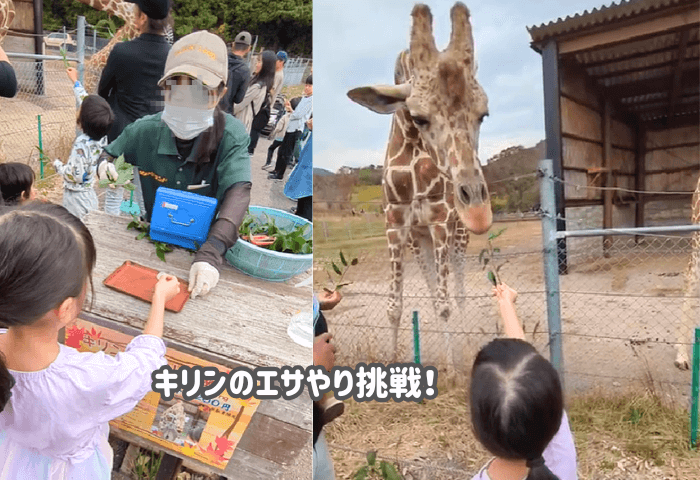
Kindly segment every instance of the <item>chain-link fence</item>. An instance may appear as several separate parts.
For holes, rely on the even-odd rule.
[[[39,163],[40,154],[39,147],[43,150],[47,159],[67,158],[76,133],[76,102],[71,83],[65,72],[65,66],[60,57],[41,57],[34,59],[23,57],[18,58],[10,54],[18,85],[18,94],[13,98],[0,98],[0,160],[27,163],[38,172],[41,170]]]
[[[519,292],[516,309],[525,327],[527,339],[549,358],[550,327],[547,302],[548,295],[556,295],[561,305],[559,316],[563,356],[562,373],[567,391],[589,391],[599,386],[605,388],[646,387],[682,398],[689,394],[690,374],[675,367],[676,345],[680,333],[684,349],[691,349],[690,333],[682,330],[683,306],[686,299],[692,303],[691,311],[696,312],[697,292],[686,298],[684,282],[691,250],[692,225],[684,231],[668,234],[650,234],[613,237],[612,246],[604,251],[602,237],[567,239],[567,274],[559,277],[558,293],[547,287],[543,265],[544,249],[540,214],[497,215],[492,231],[506,230],[491,242],[494,249],[492,262],[501,266],[499,273],[502,280]],[[336,356],[340,364],[375,361],[386,362],[393,360],[393,330],[388,314],[395,268],[390,261],[382,213],[360,213],[359,208],[353,211],[341,210],[315,214],[315,289],[334,286],[338,279],[331,266],[332,260],[342,269],[338,253],[341,249],[347,257],[359,257],[359,264],[348,269],[341,282],[352,282],[343,288],[344,300],[327,315],[338,349]],[[418,312],[422,363],[444,366],[449,362],[459,376],[466,379],[477,350],[499,334],[499,315],[480,253],[489,248],[488,237],[471,235],[463,266],[450,264],[449,287],[450,316],[447,321],[440,319],[434,306],[436,294],[428,288],[418,263],[407,247],[403,264],[402,312],[398,332],[397,361],[414,361],[413,311]],[[569,230],[579,229],[602,217],[602,206],[567,212]],[[689,204],[683,211],[686,225],[690,216]],[[363,212],[372,210],[365,201]],[[449,344],[452,358],[446,358]]]
[[[304,83],[306,77],[310,74],[312,66],[312,60],[310,59],[298,57],[300,58],[290,58],[285,62],[284,71],[284,76],[283,85],[291,86]]]

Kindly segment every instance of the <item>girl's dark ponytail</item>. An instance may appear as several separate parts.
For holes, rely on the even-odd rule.
[[[7,403],[8,403],[11,396],[11,390],[15,383],[15,379],[10,373],[6,366],[4,357],[0,354],[0,413],[4,410]]]
[[[537,458],[526,462],[526,465],[530,470],[526,480],[560,480],[545,464],[545,459],[541,456]]]

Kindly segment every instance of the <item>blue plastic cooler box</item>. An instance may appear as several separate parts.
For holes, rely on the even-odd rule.
[[[210,227],[215,214],[217,203],[217,199],[196,194],[191,192],[172,189],[164,187],[159,187],[156,192],[150,227],[150,236],[152,240],[183,247],[192,250],[197,250],[207,239]]]

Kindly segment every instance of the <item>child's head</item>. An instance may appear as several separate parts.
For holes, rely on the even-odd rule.
[[[32,324],[69,299],[81,299],[78,307],[82,306],[87,284],[90,279],[96,256],[95,246],[91,234],[81,221],[62,206],[40,202],[33,202],[14,208],[0,207],[0,289],[3,293],[0,297],[0,327],[26,326]],[[80,312],[79,307],[72,319]]]
[[[305,82],[304,95],[307,96],[311,96],[313,91],[312,76],[313,75],[309,75],[306,79]]]
[[[106,100],[98,95],[88,95],[83,101],[78,114],[78,125],[86,135],[87,135],[93,140],[99,140],[108,133],[114,120],[114,113]]]
[[[44,202],[32,202],[13,208],[0,206],[0,318],[0,327],[4,328],[29,326],[41,321],[53,321],[52,328],[60,328],[76,318],[82,307],[96,257],[95,247],[91,234],[78,218],[69,213],[64,207]],[[10,395],[10,390],[14,382],[0,357],[0,412],[4,409]]]
[[[15,205],[28,200],[33,200],[36,196],[36,191],[33,186],[35,178],[34,172],[28,165],[20,163],[2,163],[0,166],[0,190],[2,195],[2,199],[5,205]]]
[[[301,97],[295,97],[290,100],[290,104],[292,108],[292,109],[296,109],[296,108],[301,100]]]
[[[471,417],[476,436],[488,451],[497,457],[512,460],[526,460],[531,470],[528,479],[551,478],[549,471],[543,466],[542,455],[546,447],[559,429],[563,413],[563,397],[560,381],[557,373],[549,361],[539,355],[534,347],[525,341],[517,339],[496,339],[480,351],[475,360],[472,371],[470,398]]]

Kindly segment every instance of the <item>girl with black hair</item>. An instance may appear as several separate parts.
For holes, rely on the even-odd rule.
[[[252,155],[251,146],[254,151],[251,128],[254,119],[265,103],[270,107],[271,93],[274,80],[276,58],[276,54],[268,50],[264,50],[258,60],[254,74],[250,81],[245,95],[242,101],[238,104],[234,104],[233,111],[234,116],[242,122],[251,136],[251,143],[248,150]],[[257,135],[255,139],[256,145],[259,135],[259,131],[256,131]]]
[[[155,287],[150,313],[142,334],[134,338],[123,352],[113,357],[102,353],[84,353],[57,343],[58,331],[76,320],[84,304],[96,256],[94,242],[88,229],[62,206],[38,202],[33,202],[14,208],[0,207],[0,289],[0,394],[0,479],[87,479],[106,480],[110,479],[113,454],[108,442],[109,427],[108,422],[132,410],[151,388],[151,373],[165,364],[165,345],[162,339],[165,303],[179,292],[179,283],[175,277],[164,275]]]
[[[0,163],[0,194],[5,205],[16,205],[36,198],[36,189],[34,185],[35,177],[35,173],[28,165],[14,162]]]
[[[503,321],[506,338],[493,340],[479,352],[473,365],[469,397],[472,422],[476,437],[488,451],[495,456],[472,480],[576,480],[576,452],[567,417],[563,407],[563,396],[558,374],[550,363],[538,353],[534,347],[525,341],[524,332],[513,305],[518,293],[503,283],[494,289]]]

